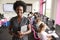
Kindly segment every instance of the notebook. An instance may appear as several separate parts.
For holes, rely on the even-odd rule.
[[[27,30],[27,25],[25,25],[21,27],[21,32],[26,32]]]

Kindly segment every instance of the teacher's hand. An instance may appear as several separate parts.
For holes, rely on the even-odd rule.
[[[25,35],[24,32],[22,32],[18,31],[19,36],[20,34],[20,38],[21,38]]]

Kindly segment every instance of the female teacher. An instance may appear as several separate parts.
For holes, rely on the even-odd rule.
[[[13,8],[17,15],[18,16],[16,16],[12,18],[11,19],[10,21],[9,32],[13,37],[12,36],[12,40],[28,40],[28,34],[31,33],[31,26],[29,20],[27,18],[23,16],[23,14],[26,10],[26,3],[22,1],[17,1],[13,4]],[[27,26],[27,27],[26,28],[26,26]],[[25,28],[24,29],[24,27],[25,27]]]

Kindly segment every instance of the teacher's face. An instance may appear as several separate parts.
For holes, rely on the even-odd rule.
[[[23,7],[22,6],[18,6],[16,9],[16,11],[17,15],[21,17],[23,13]]]

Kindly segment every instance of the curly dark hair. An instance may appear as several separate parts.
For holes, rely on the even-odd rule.
[[[20,6],[24,7],[23,8],[23,12],[27,11],[26,10],[26,3],[22,1],[17,1],[13,4],[13,8],[16,12],[16,8]]]

